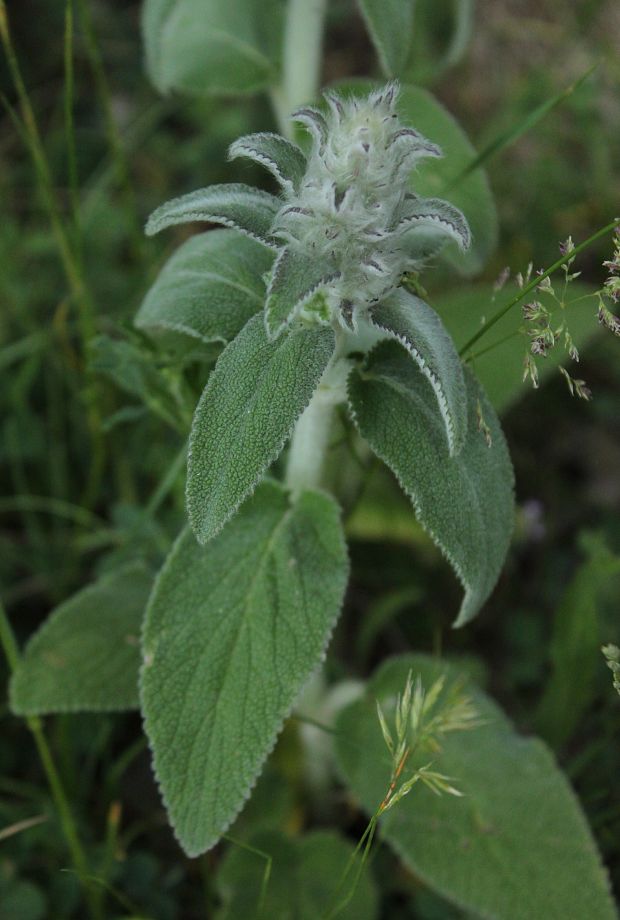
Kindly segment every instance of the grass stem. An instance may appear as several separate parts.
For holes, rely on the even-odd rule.
[[[47,779],[63,832],[76,872],[83,883],[89,873],[87,860],[79,838],[75,822],[61,779],[45,736],[40,718],[36,716],[26,716],[25,721],[32,735]],[[11,672],[15,670],[19,663],[19,652],[13,631],[3,605],[0,600],[0,641]],[[86,887],[86,897],[93,920],[100,920],[102,913],[89,887]]]
[[[505,305],[499,309],[497,313],[486,322],[482,326],[461,348],[459,354],[466,357],[471,348],[500,320],[516,305],[534,291],[543,280],[551,275],[569,261],[603,236],[611,232],[620,225],[620,219],[616,218],[593,234],[569,252],[565,254],[539,275],[535,275],[533,279],[519,291],[517,295]]]

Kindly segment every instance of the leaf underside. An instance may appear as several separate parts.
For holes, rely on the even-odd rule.
[[[346,583],[348,564],[337,504],[327,495],[305,491],[293,504],[279,483],[265,481],[230,523],[206,548],[197,544],[190,531],[185,531],[176,543],[158,579],[148,608],[143,636],[144,663],[141,676],[141,701],[157,777],[176,835],[188,855],[197,855],[213,846],[239,812],[301,688],[320,661],[339,612]]]
[[[253,160],[268,169],[284,189],[291,194],[297,192],[306,171],[307,164],[305,155],[298,146],[279,135],[265,132],[244,136],[235,141],[229,149],[229,158],[245,157]]]
[[[17,715],[38,715],[62,712],[127,710],[138,707],[139,638],[142,620],[153,580],[150,572],[142,565],[132,565],[107,576],[78,592],[55,610],[28,642],[21,660],[11,680],[10,693],[11,708]]]
[[[514,504],[512,467],[498,419],[480,386],[468,371],[465,375],[468,411],[467,437],[458,455],[450,456],[444,421],[429,381],[417,368],[404,348],[396,342],[383,341],[371,352],[363,369],[352,372],[349,383],[349,401],[356,425],[373,450],[394,472],[413,504],[419,521],[448,560],[465,588],[465,595],[455,625],[460,627],[474,617],[493,589],[502,568],[509,545],[513,527]],[[478,427],[479,408],[490,431],[491,447]]]
[[[269,232],[276,214],[280,206],[278,199],[268,193],[240,183],[228,183],[200,189],[166,202],[154,211],[147,221],[146,230],[147,235],[154,235],[173,225],[200,222],[216,223],[242,232],[264,244],[275,248]]]
[[[187,506],[191,525],[199,541],[205,542],[215,535],[253,489],[270,464],[277,458],[297,419],[310,400],[333,353],[335,341],[332,327],[298,324],[273,343],[268,340],[262,314],[251,319],[238,336],[222,353],[197,406],[191,431],[187,487]]]
[[[381,834],[416,876],[470,915],[507,920],[572,917],[612,920],[617,917],[609,891],[609,884],[585,817],[572,789],[543,741],[518,735],[502,711],[455,666],[427,656],[404,656],[385,663],[370,680],[365,698],[343,709],[336,724],[336,754],[345,780],[369,814],[373,814],[389,783],[389,762],[376,712],[376,700],[389,712],[411,669],[428,690],[439,676],[446,675],[446,689],[457,683],[471,699],[483,724],[468,731],[458,731],[442,737],[440,752],[415,752],[406,765],[411,770],[433,760],[433,769],[449,777],[463,797],[437,796],[419,784],[387,814],[381,823]]]
[[[406,200],[401,210],[398,226],[402,231],[410,227],[413,233],[424,228],[433,229],[452,238],[462,250],[468,249],[471,243],[471,236],[468,224],[461,211],[443,199],[412,197]]]

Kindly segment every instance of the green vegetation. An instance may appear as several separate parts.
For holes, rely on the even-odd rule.
[[[620,82],[620,22],[613,0],[510,8],[485,0],[226,0],[71,0],[42,3],[38,15],[0,0],[1,191],[0,256],[0,478],[0,682],[0,920],[259,918],[428,920],[616,917],[620,880],[619,520]]]

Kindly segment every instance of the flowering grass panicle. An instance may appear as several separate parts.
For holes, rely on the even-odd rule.
[[[419,676],[414,680],[410,670],[403,692],[396,699],[392,729],[389,725],[381,706],[377,700],[377,713],[383,737],[391,759],[391,774],[388,789],[378,809],[379,816],[391,808],[410,792],[416,783],[421,782],[437,794],[445,793],[461,797],[461,792],[451,784],[450,778],[431,769],[432,762],[416,768],[405,779],[405,769],[409,760],[414,753],[428,751],[437,755],[441,750],[440,739],[446,734],[457,731],[470,730],[482,724],[471,699],[462,693],[461,685],[457,684],[445,690],[445,676],[440,677],[426,691]]]

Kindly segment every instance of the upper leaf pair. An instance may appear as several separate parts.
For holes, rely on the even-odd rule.
[[[242,138],[233,144],[229,155],[249,157],[267,168],[281,185],[280,199],[237,183],[209,188],[175,199],[156,210],[146,226],[149,234],[174,224],[191,221],[209,221],[235,228],[279,252],[266,290],[265,321],[269,337],[277,337],[308,305],[336,327],[356,332],[360,321],[368,318],[369,308],[395,292],[405,272],[420,269],[438,237],[455,240],[463,250],[471,244],[468,224],[460,211],[445,201],[413,195],[409,187],[409,174],[422,158],[441,156],[441,150],[415,130],[400,123],[395,110],[399,87],[391,84],[365,98],[327,93],[325,113],[313,108],[302,109],[293,116],[305,126],[313,139],[308,158],[298,146],[276,135],[264,133]],[[313,296],[321,289],[326,295],[318,300]]]
[[[216,534],[254,488],[271,463],[277,458],[301,413],[306,408],[334,356],[335,338],[330,325],[297,323],[275,341],[268,340],[261,317],[256,314],[222,353],[203,393],[195,413],[190,442],[187,495],[190,521],[199,541],[206,542]],[[422,301],[401,289],[379,307],[371,318],[376,335],[393,338],[405,347],[404,360],[412,365],[411,372],[415,378],[414,362],[431,385],[424,392],[425,410],[440,426],[439,436],[447,459],[461,452],[470,428],[477,438],[475,413],[468,404],[462,367],[453,345],[435,312]]]
[[[463,445],[458,455],[450,456],[444,423],[430,389],[431,381],[416,368],[397,342],[382,342],[371,352],[363,366],[352,374],[349,384],[349,401],[356,425],[375,453],[392,469],[414,506],[419,521],[450,563],[465,588],[465,595],[455,625],[461,626],[474,617],[494,587],[504,562],[512,534],[514,497],[512,466],[498,419],[480,386],[468,371],[465,378],[467,428]],[[487,427],[487,440],[480,429],[483,424]]]

